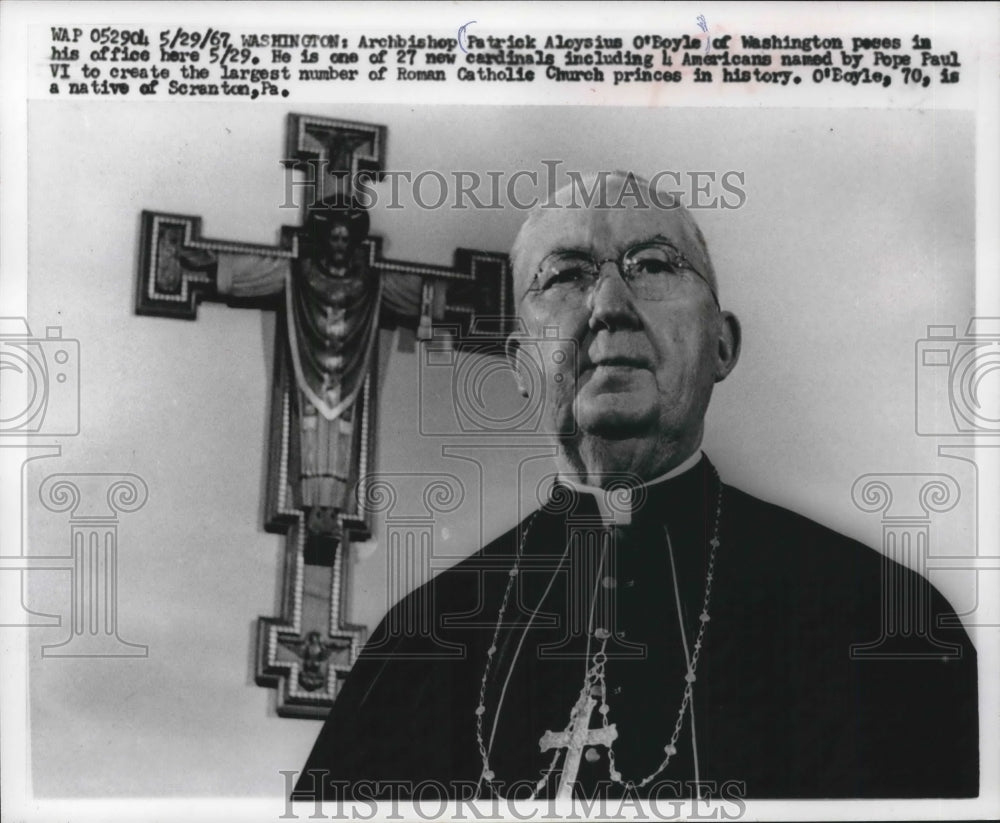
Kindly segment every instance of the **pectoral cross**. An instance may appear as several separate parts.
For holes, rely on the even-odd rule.
[[[257,620],[256,682],[278,690],[277,714],[284,716],[324,717],[363,642],[365,628],[348,624],[342,615],[349,596],[343,558],[345,545],[371,534],[364,487],[366,475],[373,463],[378,328],[413,327],[421,339],[431,338],[432,323],[450,329],[457,348],[497,349],[509,331],[512,291],[507,254],[467,249],[456,249],[453,266],[435,266],[382,258],[380,237],[369,235],[359,240],[358,265],[347,265],[347,275],[361,270],[382,284],[373,321],[366,327],[375,352],[359,381],[350,387],[323,377],[308,404],[296,396],[305,390],[289,342],[295,304],[289,294],[310,277],[303,267],[309,253],[302,226],[283,226],[279,245],[244,244],[202,237],[200,217],[144,211],[135,307],[136,314],[195,320],[199,301],[220,301],[234,307],[277,311],[265,519],[265,530],[286,534],[282,616]],[[310,208],[335,193],[349,203],[354,182],[364,173],[376,182],[383,171],[387,135],[385,126],[303,115],[289,114],[284,165],[306,176],[288,185],[299,190],[304,224]],[[345,651],[330,659],[325,684],[307,676],[308,689],[296,675],[303,659],[287,652],[310,639]],[[342,482],[347,490],[333,502],[309,502],[301,477],[314,478],[309,463],[337,451],[331,469],[316,469],[317,484]],[[315,321],[333,337],[345,334],[343,311],[316,312]],[[357,351],[333,352],[321,349],[314,352],[334,372]],[[325,449],[304,455],[313,435],[324,438]],[[330,408],[350,403],[344,414]]]
[[[539,742],[541,751],[566,748],[565,758],[556,797],[557,800],[572,800],[581,760],[585,747],[597,745],[610,746],[618,736],[615,723],[595,729],[590,729],[591,718],[598,701],[590,694],[589,690],[584,690],[573,711],[573,719],[568,729],[562,732],[546,731]]]

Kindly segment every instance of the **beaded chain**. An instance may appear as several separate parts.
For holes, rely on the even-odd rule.
[[[509,579],[499,608],[497,621],[490,646],[487,651],[487,661],[480,684],[478,705],[475,711],[477,744],[484,767],[479,782],[491,782],[495,775],[489,766],[488,753],[483,734],[483,718],[485,714],[485,696],[488,679],[502,626],[504,617],[515,580],[519,572],[519,565],[527,538],[538,512],[536,510],[525,525],[515,558],[515,562],[509,573]]]
[[[718,490],[712,538],[709,542],[710,547],[702,609],[699,618],[700,625],[691,656],[681,703],[670,739],[664,749],[666,755],[655,771],[638,781],[624,780],[616,767],[613,745],[608,744],[609,776],[612,781],[632,789],[645,787],[664,771],[677,751],[676,744],[682,730],[685,715],[692,700],[697,668],[710,615],[709,610],[717,551],[720,545],[720,527],[722,507],[722,483],[713,467]],[[479,783],[491,783],[495,777],[489,763],[489,755],[483,733],[483,718],[486,712],[485,699],[487,684],[510,596],[517,576],[527,537],[537,515],[537,510],[525,525],[500,607],[480,686],[478,704],[475,710],[477,743],[483,766]],[[573,728],[589,694],[597,696],[600,704],[598,709],[604,728],[609,726],[610,705],[607,701],[607,688],[605,680],[606,648],[610,633],[602,628],[592,632],[601,643],[600,649],[593,655],[584,680],[581,696],[572,710],[567,731]],[[531,799],[545,787],[551,774],[555,769],[561,753],[557,750],[544,776],[537,783]],[[533,612],[522,636],[522,642],[534,617]],[[548,594],[547,588],[538,607]]]
[[[686,685],[683,692],[682,701],[669,743],[664,747],[665,757],[655,771],[645,777],[637,783],[633,781],[623,781],[620,773],[616,768],[613,746],[607,746],[610,766],[610,777],[613,782],[624,784],[631,789],[644,787],[654,780],[668,765],[671,759],[677,752],[676,744],[682,728],[685,715],[693,696],[693,684],[696,680],[696,671],[702,648],[707,625],[710,620],[709,607],[714,577],[714,569],[717,550],[720,544],[719,538],[722,500],[722,486],[716,474],[719,486],[712,539],[709,542],[711,547],[706,572],[706,579],[702,610],[699,616],[700,623],[689,665],[689,669],[685,676]],[[608,725],[608,713],[604,710],[606,702],[600,708],[604,726]],[[603,703],[605,692],[602,669],[601,694]],[[602,645],[602,650],[607,641],[606,637]]]

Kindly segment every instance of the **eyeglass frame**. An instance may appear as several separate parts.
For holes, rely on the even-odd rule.
[[[665,240],[652,238],[629,246],[616,258],[595,259],[593,255],[581,249],[562,249],[549,252],[540,262],[527,289],[521,297],[522,302],[529,293],[542,293],[546,289],[533,287],[540,282],[539,278],[547,261],[555,255],[572,253],[576,252],[587,256],[595,266],[595,275],[593,283],[587,290],[588,296],[594,293],[603,275],[601,273],[606,263],[614,263],[621,278],[631,294],[638,299],[651,299],[638,297],[630,284],[631,278],[626,275],[624,265],[625,257],[643,247],[654,246],[666,247],[676,254],[680,268],[693,272],[709,289],[717,308],[721,308],[716,290],[712,284],[675,245]]]

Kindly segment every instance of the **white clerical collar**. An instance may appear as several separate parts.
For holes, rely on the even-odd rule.
[[[605,525],[627,525],[631,522],[632,502],[632,489],[619,487],[608,489],[580,483],[560,476],[560,481],[580,492],[588,494],[594,497]],[[669,471],[644,484],[646,488],[656,485],[683,474],[698,464],[704,454],[699,449],[680,464]]]

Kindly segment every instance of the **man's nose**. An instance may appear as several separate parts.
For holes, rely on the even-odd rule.
[[[615,261],[610,260],[603,263],[595,283],[588,296],[588,306],[590,310],[590,326],[594,329],[601,327],[613,328],[624,325],[629,326],[634,325],[639,320],[633,302],[634,296],[624,279],[619,267]]]

